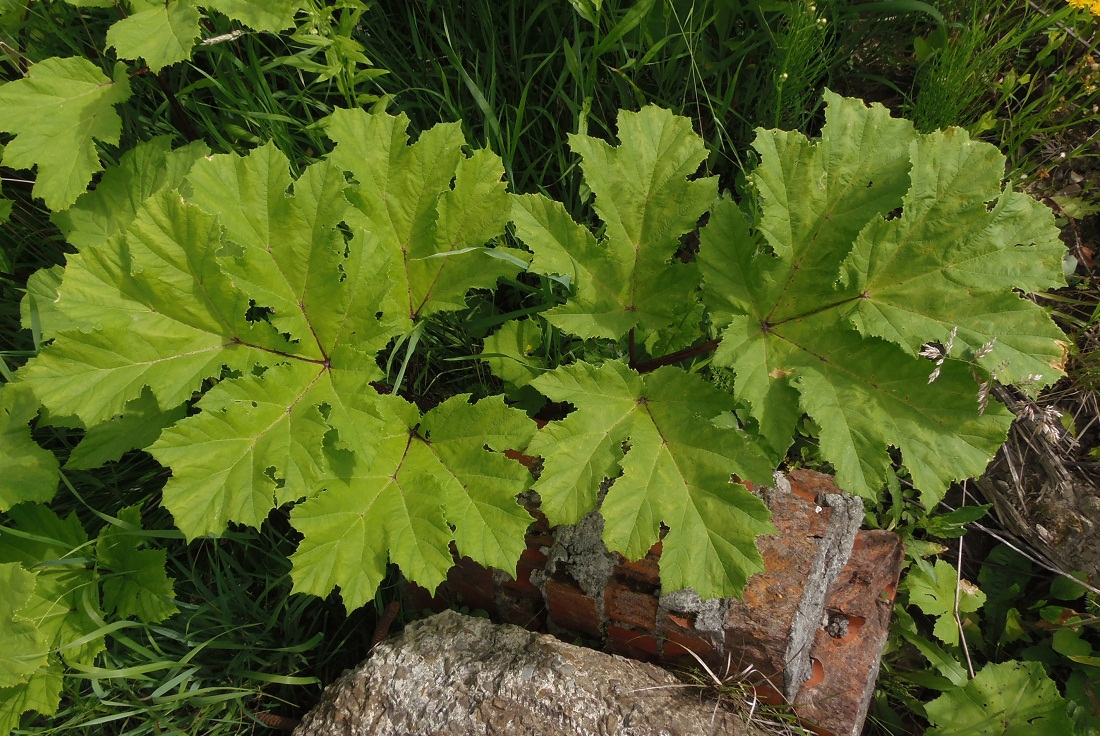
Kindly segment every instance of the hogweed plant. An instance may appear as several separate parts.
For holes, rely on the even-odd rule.
[[[108,79],[72,61],[52,60],[0,89],[0,121],[15,136],[11,165],[40,165],[42,191],[73,249],[64,266],[36,272],[28,282],[22,317],[42,346],[0,391],[0,427],[5,439],[0,506],[9,519],[0,549],[3,586],[0,732],[14,727],[23,711],[55,712],[64,666],[90,666],[102,646],[103,616],[157,621],[174,613],[163,558],[136,548],[137,535],[87,538],[75,517],[61,518],[46,507],[57,491],[59,467],[93,467],[142,448],[171,472],[160,499],[188,540],[221,535],[232,525],[258,526],[272,513],[285,513],[302,538],[291,558],[294,592],[326,597],[336,588],[349,610],[370,602],[391,563],[428,590],[442,582],[457,553],[513,574],[531,518],[516,496],[533,488],[552,524],[570,524],[598,508],[608,548],[637,559],[662,538],[661,581],[667,591],[691,587],[704,597],[738,595],[763,564],[754,539],[773,531],[766,506],[741,482],[769,482],[806,415],[820,428],[820,451],[845,491],[876,499],[900,462],[927,505],[940,500],[952,482],[979,474],[1004,440],[1012,415],[995,401],[979,412],[977,389],[995,370],[999,381],[1043,387],[1061,376],[1067,344],[1044,310],[1020,295],[1062,285],[1062,247],[1049,210],[1003,185],[1004,158],[958,129],[922,135],[881,107],[829,94],[821,138],[760,129],[753,146],[760,161],[743,192],[720,194],[717,178],[698,175],[707,152],[689,120],[653,106],[619,114],[617,144],[586,135],[570,135],[599,224],[576,223],[562,204],[540,194],[510,194],[498,155],[469,147],[458,124],[439,124],[410,141],[406,117],[339,109],[324,122],[335,150],[294,177],[286,156],[269,143],[246,154],[211,155],[200,142],[174,149],[162,138],[134,147],[86,194],[92,138],[111,139],[127,78]],[[520,277],[554,283],[550,298],[513,316],[486,340],[484,360],[503,374],[508,391],[524,386],[564,409],[542,430],[499,392],[474,401],[465,393],[421,406],[380,366],[436,321],[464,310],[471,296]],[[58,458],[31,439],[32,423],[82,429],[84,438],[68,458]],[[66,150],[30,146],[42,132],[31,119],[51,112],[58,127],[95,119],[65,134]],[[503,452],[517,449],[545,460],[538,481]],[[572,341],[568,362],[549,356],[537,334]],[[706,362],[733,375],[731,392],[711,383]],[[49,107],[70,94],[85,106]],[[932,343],[945,347],[932,364],[924,355]],[[118,574],[97,576],[96,561]]]

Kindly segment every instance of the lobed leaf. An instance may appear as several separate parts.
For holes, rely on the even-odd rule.
[[[96,556],[100,569],[109,571],[102,577],[103,605],[105,610],[121,617],[136,617],[144,623],[158,623],[179,611],[173,600],[173,584],[165,572],[166,550],[140,550],[141,539],[122,526],[107,525],[99,533],[96,544]],[[141,516],[139,507],[133,506],[120,510],[117,515],[122,523],[141,530]]]
[[[278,335],[258,335],[266,325],[254,327],[246,321],[248,297],[236,289],[216,258],[224,243],[217,219],[182,201],[177,193],[161,192],[145,202],[134,221],[123,233],[100,245],[71,256],[54,306],[61,317],[71,320],[74,328],[57,331],[56,340],[21,370],[19,375],[53,414],[77,416],[85,426],[93,426],[123,413],[126,403],[140,396],[147,385],[160,406],[177,406],[191,397],[205,379],[219,373],[223,365],[244,370],[255,357],[257,340],[277,345]]]
[[[56,663],[49,668],[42,670],[27,682],[9,688],[0,688],[0,733],[9,733],[19,727],[24,713],[32,711],[48,716],[55,714],[60,706],[63,668]]]
[[[0,652],[0,694],[6,689],[25,683],[39,670],[47,665],[49,648],[34,625],[24,620],[20,613],[29,603],[35,586],[36,576],[17,563],[2,563],[0,567],[0,586],[5,594],[0,600],[0,639],[5,643]]]
[[[844,264],[842,276],[861,296],[842,310],[861,334],[877,336],[898,344],[912,356],[927,342],[953,343],[958,353],[974,355],[988,342],[993,348],[977,362],[1004,383],[1047,385],[1061,375],[1068,349],[1064,334],[1040,306],[1020,295],[1065,285],[1061,264],[1065,250],[1048,208],[1025,194],[999,190],[999,172],[1004,170],[1004,157],[992,146],[971,144],[965,130],[955,129],[931,135],[913,143],[911,186],[903,201],[903,216],[893,221],[874,220],[860,235]]]
[[[18,374],[56,416],[71,415],[118,450],[139,415],[161,406],[180,406],[210,378],[224,378],[198,403],[202,413],[182,419],[164,431],[149,449],[174,472],[163,494],[181,529],[190,536],[219,532],[229,520],[258,525],[273,506],[317,493],[322,442],[349,443],[367,458],[373,419],[370,382],[382,375],[372,359],[393,332],[377,315],[390,284],[376,276],[385,265],[371,238],[361,232],[348,244],[336,226],[343,211],[343,174],[326,162],[309,168],[287,193],[291,181],[286,160],[269,145],[242,159],[235,156],[208,157],[194,164],[187,179],[192,204],[173,191],[160,191],[138,205],[133,220],[103,242],[87,246],[69,260],[53,309],[74,327],[56,332],[57,339]],[[265,307],[270,319],[254,317],[257,303]],[[158,413],[158,429],[173,421]],[[136,437],[147,445],[156,435],[152,433]]]
[[[129,0],[130,13],[112,25],[107,34],[107,46],[116,49],[120,57],[127,59],[144,59],[152,72],[156,73],[166,66],[189,59],[200,33],[200,24],[203,19],[198,7],[217,11],[258,31],[279,31],[293,26],[296,12],[302,5],[301,0]],[[97,0],[91,4],[98,6],[104,5]]]
[[[730,477],[770,480],[772,465],[737,429],[722,429],[710,420],[733,407],[733,398],[679,368],[664,367],[642,377],[620,362],[612,361],[598,367],[581,362],[536,377],[531,385],[554,400],[572,403],[577,410],[562,421],[549,424],[532,442],[528,452],[545,457],[544,471],[534,487],[542,499],[541,509],[553,523],[574,523],[595,506],[602,482],[615,479],[600,508],[605,521],[603,538],[609,548],[636,560],[661,538],[661,525],[667,526],[661,561],[662,584],[668,591],[691,587],[704,598],[738,595],[751,575],[763,568],[754,540],[757,535],[773,531],[765,505]]]
[[[217,213],[231,243],[242,249],[239,257],[225,263],[224,270],[238,288],[245,288],[272,311],[270,322],[296,338],[266,353],[262,368],[218,385],[198,403],[203,412],[166,431],[150,451],[175,471],[163,493],[179,527],[191,536],[219,531],[228,520],[257,526],[276,505],[317,494],[323,467],[321,447],[330,430],[334,441],[353,447],[363,460],[369,459],[377,422],[370,382],[383,377],[373,358],[393,333],[391,324],[376,317],[390,284],[376,275],[386,267],[375,241],[360,232],[347,247],[335,226],[345,206],[341,197],[343,174],[326,162],[309,168],[294,185],[294,197],[285,196],[289,178],[286,160],[269,145],[245,159],[217,156],[196,166],[188,180],[199,203]]]
[[[9,510],[6,526],[0,526],[0,582],[6,594],[0,602],[0,630],[5,647],[0,655],[0,734],[18,728],[23,713],[33,711],[49,716],[59,708],[63,665],[91,667],[104,646],[104,614],[99,608],[100,591],[96,572],[92,569],[87,537],[75,514],[63,520],[41,504],[22,504]],[[175,606],[161,599],[154,604],[148,597],[157,586],[157,575],[165,582],[163,552],[140,551],[108,528],[101,533],[97,550],[101,556],[99,562],[114,569],[102,588],[107,606],[125,615],[133,611],[149,621],[157,620]],[[137,523],[139,516],[136,506],[119,514],[130,523]]]
[[[103,169],[93,141],[98,140],[108,144],[118,144],[121,132],[121,119],[113,106],[128,99],[131,93],[125,66],[121,63],[114,66],[113,79],[107,77],[91,62],[81,57],[61,58],[53,57],[28,67],[24,78],[0,85],[0,129],[16,136],[4,147],[3,164],[15,168],[37,168],[37,178],[32,191],[52,210],[62,210],[71,205],[85,189],[94,174]]]
[[[395,396],[380,398],[386,421],[379,426],[373,462],[361,463],[348,456],[334,455],[324,493],[293,508],[291,519],[305,537],[292,557],[295,591],[325,596],[337,585],[349,610],[369,602],[386,571],[387,552],[408,578],[433,591],[453,564],[449,545],[453,539],[460,554],[514,574],[530,517],[515,499],[530,483],[528,472],[499,452],[526,444],[535,427],[522,412],[506,407],[499,396],[470,405],[462,395],[450,398],[421,417],[414,406]]]
[[[1053,680],[1046,674],[1041,663],[1009,661],[1000,664],[992,663],[986,665],[964,687],[948,691],[925,706],[928,718],[934,727],[925,732],[930,736],[942,736],[972,734],[979,736],[1059,736],[1073,732],[1073,725],[1067,713],[1066,704]]]
[[[530,483],[526,469],[496,451],[526,445],[534,425],[498,398],[468,405],[463,396],[444,403],[422,417],[418,408],[396,397],[380,395],[371,383],[384,377],[376,356],[408,321],[391,298],[390,272],[410,288],[425,286],[417,268],[391,270],[385,229],[343,228],[342,219],[356,219],[345,196],[346,175],[334,160],[313,164],[294,180],[285,157],[269,144],[245,156],[195,156],[193,150],[170,152],[158,142],[134,154],[77,208],[68,222],[89,236],[58,278],[51,272],[36,280],[24,315],[46,325],[53,342],[18,372],[20,391],[32,390],[50,412],[49,421],[89,428],[72,461],[75,466],[110,459],[131,448],[144,447],[172,471],[162,499],[187,537],[220,533],[230,521],[257,526],[278,505],[300,502],[292,518],[306,537],[295,557],[296,589],[325,595],[337,584],[351,607],[369,601],[391,558],[413,579],[434,587],[451,564],[450,545],[494,567],[514,570],[530,518],[515,499]],[[465,158],[456,145],[458,159],[431,198],[428,232],[444,252],[461,251],[501,227],[507,204],[497,162],[485,153]],[[151,621],[170,614],[170,586],[152,552],[134,549],[122,530],[100,538],[101,563],[113,573],[104,583],[104,605]],[[452,261],[442,259],[431,277],[456,304],[465,291],[447,287]],[[158,176],[142,176],[141,162],[163,162],[171,169]],[[343,563],[350,554],[367,561],[364,569]],[[334,502],[340,511],[359,509],[348,518],[326,510]],[[102,206],[112,200],[122,205],[110,217]]]
[[[335,388],[330,371],[314,363],[298,361],[271,367],[261,376],[248,375],[215,385],[198,404],[202,412],[165,430],[149,450],[161,463],[173,469],[173,475],[163,492],[165,505],[172,511],[177,526],[191,537],[220,532],[229,520],[257,527],[274,507],[317,493],[317,484],[324,468],[321,451],[331,421],[346,431],[345,422],[356,422],[355,432],[365,432],[377,422],[353,390],[344,394]],[[326,419],[323,408],[337,406],[337,420]],[[365,381],[360,389],[370,390]],[[360,449],[368,453],[370,444]]]
[[[408,118],[358,110],[337,110],[326,121],[326,132],[337,144],[329,159],[351,173],[358,183],[348,192],[352,206],[347,221],[379,237],[379,247],[390,256],[390,277],[395,283],[394,306],[406,321],[406,329],[432,313],[463,308],[468,290],[494,287],[500,276],[515,276],[528,260],[524,252],[498,247],[489,252],[485,244],[503,234],[510,212],[510,203],[502,177],[505,171],[499,157],[486,150],[475,151],[469,158],[462,153],[464,138],[459,124],[439,124],[421,134],[414,144],[408,144]],[[492,258],[490,252],[509,258]]]
[[[795,133],[760,130],[755,145],[762,161],[750,179],[760,198],[759,213],[751,223],[730,199],[719,200],[701,236],[700,261],[706,287],[704,301],[724,331],[714,364],[733,368],[735,394],[747,403],[767,443],[779,454],[790,445],[799,416],[806,412],[821,429],[822,454],[836,467],[840,487],[866,498],[876,498],[891,467],[890,447],[896,447],[927,503],[940,499],[952,481],[980,474],[1005,437],[1011,417],[1001,405],[979,406],[978,385],[961,360],[947,359],[928,383],[936,366],[917,355],[926,342],[948,343],[953,330],[966,359],[996,335],[997,341],[977,363],[1007,381],[1031,375],[1042,385],[1058,376],[1064,350],[1059,331],[1038,307],[1021,299],[1014,291],[1045,287],[1061,280],[1052,216],[1000,188],[1004,162],[990,145],[972,142],[960,131],[918,136],[907,121],[892,120],[884,109],[829,94],[825,128],[814,143]]]
[[[39,446],[29,434],[28,424],[38,413],[39,405],[32,393],[21,384],[4,384],[0,389],[0,437],[3,441],[4,451],[0,458],[0,511],[5,511],[16,505],[27,501],[48,502],[54,497],[59,481],[57,458],[51,452]]]
[[[616,338],[628,332],[636,323],[635,311],[630,309],[626,270],[632,255],[619,243],[597,240],[587,229],[573,221],[562,204],[541,195],[523,195],[515,197],[512,215],[517,237],[533,250],[531,269],[537,272],[566,276],[573,290],[572,299],[542,313],[550,323],[567,332],[583,338]]]
[[[981,608],[986,599],[985,594],[972,583],[959,577],[955,568],[944,560],[937,560],[933,566],[920,559],[916,568],[909,571],[904,584],[909,592],[909,602],[921,609],[926,614],[937,617],[933,633],[944,643],[954,646],[959,645],[959,627],[955,617],[956,613],[963,614],[972,613]]]
[[[27,601],[16,613],[17,619],[32,623],[50,651],[62,650],[66,662],[91,665],[103,648],[102,619],[94,571],[89,568],[87,554],[82,551],[89,540],[75,513],[63,519],[44,506],[37,504],[21,504],[8,511],[8,525],[0,528],[0,563],[20,563],[25,570],[35,570],[35,585]]]
[[[74,204],[65,211],[52,213],[51,218],[64,234],[68,243],[78,249],[99,244],[126,227],[133,221],[142,202],[158,192],[177,188],[197,161],[211,152],[203,142],[194,142],[176,149],[171,149],[171,136],[159,136],[141,143],[122,155],[118,163],[105,171],[94,190],[81,194]]]
[[[700,278],[697,266],[674,259],[682,236],[694,230],[718,193],[716,177],[689,180],[707,156],[705,146],[692,129],[688,119],[650,105],[637,113],[621,111],[618,119],[619,147],[585,135],[570,135],[570,145],[580,157],[585,181],[595,195],[594,208],[605,224],[605,237],[598,242],[586,229],[574,223],[561,205],[536,194],[516,198],[513,210],[517,236],[534,251],[533,270],[566,275],[576,287],[574,299],[545,313],[550,322],[583,338],[618,338],[635,327],[647,333],[675,323],[693,306]]]
[[[213,156],[198,162],[187,176],[188,199],[206,211],[215,214],[229,241],[239,247],[236,258],[224,259],[224,267],[237,288],[247,291],[254,301],[270,309],[269,321],[280,330],[295,336],[309,336],[314,328],[307,313],[313,307],[322,307],[343,260],[344,237],[336,227],[348,206],[342,195],[346,183],[342,172],[327,161],[308,167],[297,182],[292,179],[286,157],[270,143],[251,152],[248,156]],[[319,360],[324,356],[324,345],[332,336],[324,335],[284,349],[301,350],[304,357]],[[314,318],[325,318],[324,310],[316,308]],[[355,250],[373,249],[373,244],[363,243]],[[294,196],[287,194],[293,184]]]
[[[199,36],[202,17],[196,5],[186,0],[171,0],[167,2],[149,3],[138,0],[132,3],[133,12],[113,24],[107,32],[107,47],[115,49],[122,59],[143,59],[151,72],[158,73],[162,68],[190,58],[192,48]]]

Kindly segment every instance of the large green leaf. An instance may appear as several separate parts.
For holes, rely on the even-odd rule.
[[[1045,672],[1041,663],[1009,661],[1001,664],[989,663],[963,687],[945,693],[925,706],[928,718],[934,727],[924,732],[929,736],[1059,736],[1073,733],[1073,725],[1067,713],[1067,707],[1055,684]]]
[[[465,142],[459,124],[439,124],[421,134],[414,144],[408,145],[408,117],[339,109],[326,121],[326,133],[338,144],[329,159],[353,174],[358,184],[349,192],[353,208],[348,214],[349,223],[366,228],[379,238],[380,247],[391,256],[390,276],[395,282],[394,301],[409,325],[433,313],[463,308],[469,289],[493,287],[500,276],[513,276],[524,268],[528,255],[513,249],[485,246],[503,233],[511,211],[500,158],[483,148],[466,157],[461,150]]]
[[[128,227],[136,217],[142,202],[157,192],[177,187],[197,160],[210,152],[204,144],[197,142],[172,151],[170,137],[162,136],[140,144],[123,155],[118,165],[108,168],[94,190],[81,195],[73,206],[62,212],[53,213],[52,218],[65,235],[68,242],[79,249],[97,246]],[[128,402],[122,413],[91,428],[84,439],[69,457],[65,467],[75,469],[93,468],[118,459],[128,450],[146,447],[158,437],[161,430],[182,418],[187,410],[182,404],[167,410],[160,409],[154,396],[147,390],[143,395]],[[21,307],[22,324],[42,339],[52,339],[61,329],[95,329],[96,323],[77,323],[72,312],[57,309],[58,291],[64,271],[60,267],[40,270],[30,277]]]
[[[192,50],[199,36],[202,17],[199,7],[218,11],[258,31],[279,31],[293,26],[295,14],[302,4],[301,0],[130,0],[131,13],[108,29],[107,46],[115,48],[120,57],[128,59],[142,58],[155,74],[164,67],[190,58]]]
[[[618,119],[619,147],[584,135],[570,135],[570,145],[580,157],[586,183],[595,195],[594,208],[605,224],[605,236],[599,241],[570,218],[561,205],[537,194],[517,197],[513,211],[517,235],[534,251],[533,270],[564,275],[575,285],[574,299],[545,313],[546,318],[563,329],[586,338],[594,337],[617,338],[634,328],[649,332],[673,324],[692,308],[700,278],[697,266],[674,259],[682,236],[692,231],[717,195],[717,179],[712,177],[688,181],[707,157],[705,146],[694,132],[688,119],[651,105],[636,113],[621,111]]]
[[[1051,215],[1000,189],[1004,162],[988,144],[974,143],[959,131],[918,136],[908,122],[890,119],[885,109],[830,95],[822,137],[813,142],[796,133],[760,130],[755,145],[762,161],[751,177],[751,191],[759,196],[758,214],[751,223],[729,198],[718,202],[701,236],[700,261],[706,286],[704,300],[724,332],[714,363],[734,369],[736,396],[747,402],[767,443],[780,454],[790,445],[798,418],[804,411],[818,423],[823,456],[835,466],[841,488],[872,499],[883,486],[892,463],[889,448],[897,448],[916,485],[930,502],[940,498],[952,481],[980,474],[1005,437],[1011,416],[996,402],[982,413],[978,386],[964,362],[996,335],[990,354],[977,357],[980,367],[1001,366],[997,376],[1016,380],[1033,373],[1039,386],[1058,377],[1064,338],[1039,308],[1014,293],[1055,284],[1061,279]],[[949,343],[955,333],[955,350],[928,382],[936,366],[916,355],[927,342]]]
[[[197,201],[219,214],[233,244],[243,247],[243,255],[224,266],[230,278],[272,311],[271,322],[295,337],[291,343],[265,355],[267,368],[218,385],[198,403],[203,412],[164,432],[151,452],[175,472],[163,494],[181,529],[190,535],[219,531],[230,520],[257,526],[273,506],[317,493],[322,466],[321,445],[330,429],[364,460],[369,458],[376,419],[370,404],[374,392],[369,383],[383,376],[372,358],[391,336],[393,330],[376,316],[390,284],[377,276],[387,267],[376,241],[361,233],[347,246],[334,226],[340,214],[342,175],[327,163],[313,166],[295,184],[295,197],[286,197],[287,161],[268,147],[243,160],[223,156],[195,168],[190,179]],[[221,198],[213,183],[218,177],[224,185],[240,185],[249,198]]]
[[[210,154],[205,143],[198,142],[173,150],[171,136],[158,136],[127,151],[116,164],[106,170],[94,190],[82,194],[73,206],[63,212],[52,213],[52,218],[64,234],[67,241],[78,249],[99,244],[132,223],[142,202],[159,191],[177,188],[197,160]]]
[[[21,717],[24,713],[32,711],[46,715],[55,714],[60,704],[62,683],[62,667],[56,662],[52,667],[40,671],[38,675],[31,678],[28,682],[8,688],[0,688],[0,733],[8,733],[21,725]]]
[[[58,486],[58,463],[53,453],[39,446],[30,435],[28,424],[37,414],[39,406],[30,391],[20,384],[4,384],[0,389],[0,439],[3,443],[3,453],[0,457],[0,512],[26,501],[48,502],[53,498]]]
[[[271,309],[270,322],[291,335],[310,335],[317,327],[310,320],[330,320],[327,310],[317,309],[314,315],[307,314],[312,307],[322,305],[343,262],[344,238],[336,228],[348,205],[342,195],[346,183],[341,170],[325,162],[308,168],[297,182],[292,179],[287,160],[271,143],[251,152],[247,157],[225,156],[208,157],[194,166],[187,178],[188,200],[216,215],[229,240],[241,248],[238,258],[227,260],[224,266],[238,288],[246,289],[258,303]],[[322,361],[329,335],[319,335],[298,348],[307,357]],[[365,252],[377,250],[373,242],[363,241],[354,249],[355,265]],[[286,196],[293,184],[294,197]],[[379,288],[384,290],[385,282],[378,281]],[[347,305],[335,314],[344,314]]]
[[[516,197],[512,214],[517,236],[534,251],[531,267],[536,272],[559,274],[567,277],[573,293],[569,301],[543,313],[546,319],[564,331],[586,338],[597,337],[614,338],[626,333],[636,324],[635,312],[628,309],[627,276],[626,272],[632,256],[619,244],[606,241],[600,242],[584,227],[574,222],[562,204],[541,195],[525,195]]]
[[[0,85],[0,130],[15,134],[4,150],[3,164],[16,168],[38,167],[37,178],[33,190],[53,210],[66,209],[85,190],[94,173],[102,169],[94,141],[117,145],[121,132],[121,119],[113,106],[130,98],[131,91],[125,65],[118,63],[111,79],[104,75],[92,62],[80,57],[47,59],[31,66],[24,78]]]
[[[17,563],[2,563],[0,567],[0,589],[5,593],[0,599],[0,639],[5,643],[0,651],[0,694],[5,689],[27,682],[34,673],[47,665],[49,648],[34,625],[18,616],[21,609],[28,605],[35,585],[36,575],[26,570]]]
[[[142,549],[143,539],[139,534],[141,530],[141,513],[137,506],[120,510],[117,515],[122,525],[108,525],[100,531],[96,544],[96,555],[102,577],[103,604],[106,611],[124,617],[136,617],[146,623],[156,623],[176,613],[178,609],[173,601],[173,586],[165,571],[166,551]]]
[[[378,421],[361,394],[370,395],[369,374],[338,365],[331,370],[310,362],[298,361],[271,367],[261,376],[249,375],[217,385],[198,403],[202,412],[164,431],[149,451],[161,462],[173,469],[173,475],[164,490],[164,504],[172,511],[177,526],[190,536],[221,532],[228,520],[258,527],[273,507],[315,494],[324,465],[321,451],[325,436],[333,426],[348,439],[369,433]],[[372,445],[351,441],[359,453],[367,457]]]
[[[733,398],[687,372],[668,366],[643,377],[616,360],[599,366],[577,363],[540,376],[530,384],[555,401],[570,402],[577,410],[562,421],[548,424],[532,443],[528,451],[546,459],[542,475],[534,488],[542,499],[541,508],[553,523],[574,523],[595,505],[602,482],[615,479],[600,509],[605,520],[604,539],[609,548],[636,560],[661,538],[661,523],[670,529],[664,538],[661,565],[662,587],[669,591],[692,587],[704,598],[739,594],[750,575],[763,569],[754,537],[772,531],[766,506],[730,476],[767,482],[773,466],[739,430],[719,428],[712,420],[732,408]]]
[[[25,570],[35,570],[35,585],[27,601],[15,614],[18,619],[32,623],[50,650],[60,650],[66,661],[90,666],[104,645],[95,574],[88,563],[87,536],[75,514],[62,519],[42,505],[29,503],[17,506],[8,511],[8,524],[0,527],[0,563],[20,563]]]
[[[247,321],[248,296],[235,288],[216,255],[226,246],[216,218],[182,201],[177,193],[163,192],[146,201],[134,221],[122,234],[70,257],[54,308],[77,328],[57,331],[56,340],[18,373],[53,414],[77,416],[85,426],[93,426],[123,413],[126,403],[138,397],[147,385],[160,406],[175,406],[190,398],[206,378],[219,373],[223,365],[245,370],[255,359],[259,344],[276,345],[280,341],[267,324],[254,326]]]
[[[153,73],[157,73],[164,67],[189,58],[200,31],[199,25],[202,17],[195,4],[186,0],[170,0],[166,2],[146,3],[139,0],[133,4],[133,12],[111,26],[107,33],[107,46],[115,49],[120,57],[128,59],[143,59]]]
[[[534,424],[519,410],[507,408],[498,396],[470,405],[465,395],[453,397],[421,417],[416,408],[398,397],[384,397],[386,422],[379,427],[374,461],[349,463],[347,458],[335,457],[325,493],[294,508],[291,521],[305,536],[292,558],[295,590],[325,596],[337,585],[349,610],[369,601],[385,574],[388,553],[410,579],[432,591],[445,577],[453,562],[449,546],[453,538],[459,553],[513,574],[524,545],[524,533],[532,519],[515,498],[531,481],[526,468],[500,454],[502,450],[524,447],[534,430]]]
[[[841,309],[862,334],[878,336],[899,344],[913,356],[928,342],[953,343],[957,353],[973,355],[991,341],[993,347],[977,362],[1005,383],[1049,384],[1060,375],[1068,350],[1065,336],[1039,305],[1019,295],[1064,285],[1061,265],[1065,251],[1049,209],[1025,194],[999,190],[999,174],[1004,168],[1004,158],[994,147],[971,143],[964,129],[954,129],[913,142],[911,185],[903,201],[903,216],[893,221],[875,220],[860,234],[844,266],[843,276],[861,296]]]
[[[343,173],[326,162],[309,168],[297,182],[291,182],[286,159],[269,145],[244,159],[234,156],[210,157],[196,163],[188,179],[193,205],[172,191],[161,191],[141,203],[132,222],[102,243],[88,246],[70,259],[54,306],[61,316],[82,329],[59,330],[55,342],[18,373],[54,415],[72,414],[96,434],[108,423],[140,413],[134,401],[147,392],[159,407],[174,407],[191,398],[206,380],[232,370],[198,405],[203,411],[168,428],[150,450],[174,471],[163,495],[180,528],[190,536],[219,532],[230,521],[258,525],[274,505],[317,493],[322,441],[333,430],[331,441],[349,443],[366,458],[369,451],[371,381],[382,376],[372,358],[393,332],[376,314],[390,284],[376,276],[386,265],[373,239],[361,232],[348,244],[337,227],[343,208]],[[254,316],[262,305],[270,318]]]
[[[147,447],[155,441],[163,430],[187,416],[187,406],[182,404],[169,410],[161,410],[147,388],[140,397],[129,402],[121,415],[90,428],[77,446],[71,453],[65,464],[65,469],[90,469],[99,467],[105,463],[119,460],[126,452]]]
[[[470,406],[462,397],[445,402],[423,417],[413,404],[377,393],[378,354],[408,321],[407,311],[393,298],[388,274],[418,289],[425,284],[403,268],[391,269],[386,232],[348,207],[345,172],[332,160],[314,164],[294,180],[285,157],[269,144],[244,157],[228,155],[201,158],[151,147],[133,159],[179,164],[175,172],[148,178],[131,166],[104,184],[104,198],[121,202],[117,218],[103,218],[94,192],[82,207],[93,235],[69,261],[59,284],[50,272],[37,281],[26,314],[49,326],[50,343],[18,373],[22,390],[31,389],[56,423],[89,428],[72,464],[84,466],[141,446],[172,471],[162,499],[187,537],[221,533],[229,522],[258,526],[276,506],[298,502],[292,518],[306,538],[295,558],[296,588],[324,595],[338,585],[350,607],[370,599],[390,559],[424,585],[435,586],[451,564],[450,544],[485,564],[514,571],[529,518],[515,497],[530,484],[527,470],[498,451],[525,446],[534,428],[530,420],[495,397]],[[433,241],[462,251],[472,242],[485,243],[489,226],[502,228],[508,205],[498,169],[486,153],[464,158],[456,145],[459,159],[431,197]],[[118,612],[152,620],[171,612],[164,600],[170,590],[156,563],[120,531],[100,540],[102,563],[114,576],[104,582],[104,603]],[[357,543],[367,567],[344,564]],[[453,277],[434,265],[437,285]],[[346,214],[371,230],[341,224]],[[478,215],[480,203],[498,201]],[[455,303],[466,292],[448,292]]]

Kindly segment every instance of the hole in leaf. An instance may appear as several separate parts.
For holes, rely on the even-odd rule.
[[[264,475],[274,482],[278,490],[285,486],[285,479],[277,476],[277,468],[274,466],[269,466],[264,471]]]
[[[255,300],[250,300],[248,309],[245,314],[245,319],[250,323],[266,322],[275,311],[269,307],[261,306],[256,304]]]

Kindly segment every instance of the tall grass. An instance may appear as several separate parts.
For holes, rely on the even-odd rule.
[[[1100,102],[1100,76],[1094,68],[1100,37],[1094,24],[1072,22],[1079,13],[1067,3],[993,3],[955,3],[947,9],[949,22],[925,39],[917,39],[918,62],[910,101],[901,109],[925,132],[953,125],[961,126],[999,146],[1008,155],[1010,175],[1028,177],[1067,158],[1100,155],[1100,127],[1097,106]]]

